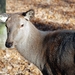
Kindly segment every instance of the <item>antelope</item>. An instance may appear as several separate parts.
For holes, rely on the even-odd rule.
[[[31,17],[32,19],[34,15],[34,10],[31,9],[26,12],[10,14],[6,13],[4,14],[0,14],[0,20],[6,23],[7,33],[7,37],[5,45],[7,48],[11,48],[16,47],[16,48],[21,55],[28,60],[34,64],[42,71],[43,75],[60,75],[57,73],[60,73],[62,75],[75,75],[75,30],[63,30],[47,31],[42,31],[36,28],[30,21]]]

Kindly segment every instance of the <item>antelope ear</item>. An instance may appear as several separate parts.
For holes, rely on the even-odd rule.
[[[8,18],[8,14],[6,13],[2,13],[4,14],[0,14],[0,22],[6,22],[7,18]]]
[[[34,17],[34,13],[35,14],[33,9],[28,10],[27,12],[23,12],[22,15],[28,20],[29,20]]]

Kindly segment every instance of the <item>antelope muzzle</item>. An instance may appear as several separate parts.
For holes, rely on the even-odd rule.
[[[6,42],[5,45],[7,48],[11,48],[13,46],[13,42]]]

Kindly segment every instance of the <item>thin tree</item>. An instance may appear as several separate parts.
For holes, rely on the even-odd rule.
[[[6,12],[6,0],[0,0],[0,13]]]

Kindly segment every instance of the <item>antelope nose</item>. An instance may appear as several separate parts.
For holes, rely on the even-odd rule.
[[[5,45],[7,48],[11,48],[11,47],[13,44],[13,42],[6,42]]]

